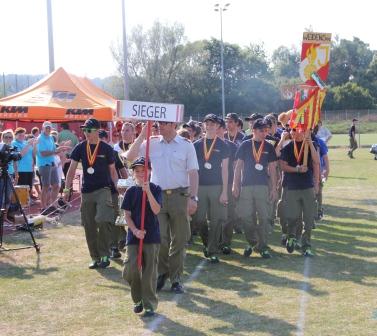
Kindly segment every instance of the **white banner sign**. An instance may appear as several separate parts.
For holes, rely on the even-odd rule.
[[[125,119],[148,120],[152,121],[175,122],[183,122],[184,106],[182,105],[158,103],[144,102],[123,100],[118,102],[118,116]]]

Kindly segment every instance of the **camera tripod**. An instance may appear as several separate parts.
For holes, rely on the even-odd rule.
[[[37,253],[40,253],[40,248],[35,239],[27,218],[23,209],[20,203],[19,198],[12,183],[12,180],[6,168],[0,166],[0,195],[1,199],[0,218],[0,252],[5,251],[12,251],[31,248],[34,247]],[[3,247],[4,223],[4,216],[6,216],[6,208],[8,204],[7,196],[8,197],[13,194],[18,208],[23,216],[24,222],[23,226],[27,232],[28,231],[31,237],[34,246],[26,246],[14,248],[7,248]],[[8,196],[9,187],[11,192]]]

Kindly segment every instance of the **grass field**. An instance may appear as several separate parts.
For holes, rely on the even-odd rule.
[[[360,134],[360,140],[359,138],[359,134],[357,134],[356,138],[359,144],[359,146],[366,146],[370,147],[372,144],[376,144],[377,142],[377,133],[368,133],[366,134]],[[348,147],[349,145],[349,136],[346,134],[334,134],[329,143],[329,146],[344,147]]]
[[[86,268],[89,260],[82,229],[78,224],[79,214],[68,214],[64,219],[64,224],[45,229],[35,235],[42,246],[42,253],[38,256],[33,249],[15,252],[0,253],[0,335],[7,335],[191,335],[195,336],[210,335],[268,335],[375,336],[377,332],[377,187],[376,163],[366,149],[356,151],[357,160],[351,160],[346,157],[343,149],[332,149],[331,154],[331,176],[325,187],[325,220],[320,222],[313,234],[313,249],[316,255],[313,259],[305,259],[297,253],[290,255],[280,246],[278,226],[270,238],[270,245],[273,250],[273,259],[266,260],[254,255],[247,259],[241,255],[245,244],[242,236],[235,235],[234,254],[221,258],[221,264],[213,265],[204,262],[198,241],[188,251],[185,270],[186,294],[175,298],[168,290],[161,291],[157,317],[152,320],[143,319],[133,314],[129,288],[121,279],[121,263],[113,262],[109,270],[91,271]],[[8,244],[17,246],[28,241],[26,233],[5,237]]]

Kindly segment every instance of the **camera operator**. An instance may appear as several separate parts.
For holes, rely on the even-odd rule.
[[[14,134],[12,129],[8,129],[4,131],[3,132],[1,138],[1,146],[0,151],[2,151],[4,146],[5,145],[6,145],[11,148],[11,144],[14,138]],[[14,179],[17,184],[17,182],[18,177],[17,166],[15,162],[11,160],[8,164],[8,172],[10,176]]]
[[[10,145],[13,139],[13,131],[9,129],[3,132],[1,138],[2,142],[0,144],[0,209],[4,209],[3,218],[4,222],[8,222],[7,217],[8,208],[10,204],[10,198],[12,190],[12,186],[13,180],[12,180],[17,172],[17,168],[15,162],[16,161],[21,159],[21,155],[14,150]]]

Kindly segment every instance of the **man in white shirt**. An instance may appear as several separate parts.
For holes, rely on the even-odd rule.
[[[318,137],[322,140],[323,140],[327,145],[329,141],[332,137],[332,134],[329,129],[322,125],[322,121],[321,120],[318,122],[318,126],[319,128],[317,133],[317,137]]]

